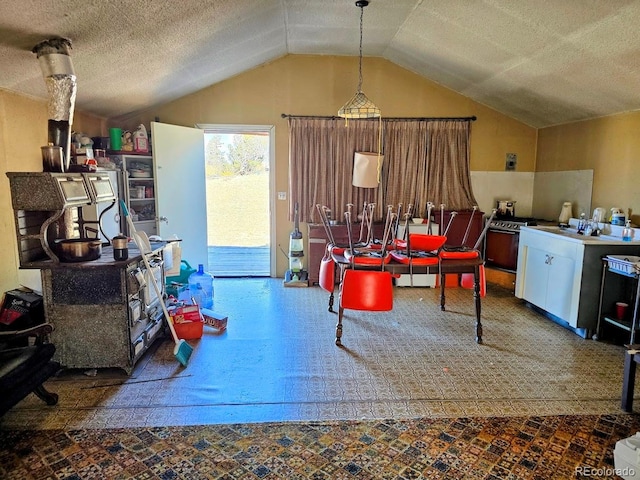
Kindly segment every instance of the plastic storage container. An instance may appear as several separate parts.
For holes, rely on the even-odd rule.
[[[192,322],[188,322],[178,323],[174,324],[175,331],[179,339],[190,340],[198,339],[202,338],[203,334],[203,329],[204,323],[200,321],[194,321]]]
[[[615,472],[612,472],[626,480],[631,480],[640,479],[640,433],[634,434],[636,435],[617,441],[614,450],[614,460]]]
[[[165,280],[167,294],[172,295],[178,298],[181,292],[187,289],[190,275],[196,272],[197,270],[191,267],[189,263],[185,260],[181,260],[180,274],[173,276],[167,276]],[[189,300],[188,296],[186,300]]]
[[[204,271],[204,267],[203,264],[198,264],[198,271],[189,276],[189,295],[194,298],[197,304],[202,308],[211,308],[213,305],[214,290],[213,285],[213,276]]]

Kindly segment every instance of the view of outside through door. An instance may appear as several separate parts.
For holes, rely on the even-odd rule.
[[[259,276],[270,276],[269,163],[269,132],[247,133],[213,133],[205,129],[206,194],[207,202],[208,269],[211,274],[218,277]]]

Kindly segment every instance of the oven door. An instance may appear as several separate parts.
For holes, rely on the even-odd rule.
[[[487,265],[515,273],[517,268],[517,262],[519,239],[519,231],[506,231],[489,229],[486,234],[485,245],[485,260]]]
[[[143,293],[145,306],[147,310],[159,302],[158,296],[155,288],[153,285],[154,278],[162,296],[164,292],[164,282],[163,265],[162,260],[158,257],[152,257],[149,261],[150,269],[144,269],[145,279],[146,284]]]

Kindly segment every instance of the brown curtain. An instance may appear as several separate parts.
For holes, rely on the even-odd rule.
[[[365,201],[376,203],[377,211],[382,211],[382,188],[360,188],[352,186],[354,152],[378,152],[380,121],[349,121],[346,125],[344,119],[316,119],[291,117],[289,121],[290,189],[291,193],[290,210],[290,219],[292,219],[295,202],[299,204],[300,222],[320,222],[314,205],[318,204],[325,205],[332,209],[333,219],[343,220],[347,204],[354,204],[354,211],[360,212]]]
[[[396,206],[401,203],[405,212],[408,204],[414,205],[416,216],[424,215],[427,201],[431,201],[427,189],[428,168],[427,155],[427,121],[393,121],[385,122],[384,148],[388,169],[384,179],[386,203]]]
[[[427,189],[432,202],[437,206],[444,204],[448,210],[464,210],[471,209],[476,203],[472,190],[470,178],[470,154],[469,150],[470,138],[470,122],[454,121],[429,121],[427,128],[427,160],[429,171],[427,182]]]
[[[374,202],[376,206],[376,219],[382,220],[387,205],[414,204],[418,215],[424,215],[429,201],[437,205],[444,203],[448,209],[470,209],[476,204],[471,188],[469,173],[469,151],[470,121],[413,119],[351,120],[345,125],[345,119],[289,117],[290,205],[290,219],[292,219],[295,201],[299,204],[300,222],[319,222],[314,205],[321,204],[331,208],[335,219],[342,220],[347,204],[352,203],[356,212],[361,212],[364,202]],[[384,158],[380,185],[376,188],[360,188],[351,186],[355,152],[377,152],[380,141]]]

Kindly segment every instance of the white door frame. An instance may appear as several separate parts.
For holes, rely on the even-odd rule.
[[[274,191],[275,193],[275,125],[256,125],[234,124],[209,124],[201,123],[194,126],[202,130],[206,133],[225,134],[248,134],[258,132],[269,134],[269,214],[270,262],[270,277],[276,277],[276,248],[274,248],[276,240],[276,220],[275,216],[276,208]]]

